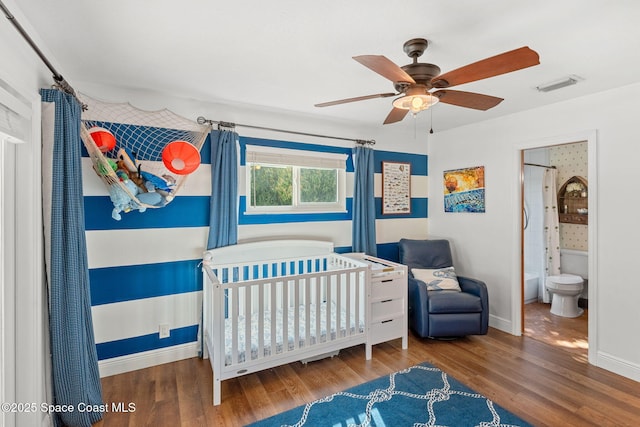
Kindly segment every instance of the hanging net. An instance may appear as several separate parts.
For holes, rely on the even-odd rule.
[[[211,129],[210,125],[201,125],[178,115],[168,110],[147,111],[136,108],[128,103],[104,103],[85,96],[81,97],[87,108],[82,114],[81,137],[93,164],[93,169],[108,188],[110,197],[114,205],[112,217],[117,220],[121,219],[120,212],[128,212],[132,210],[144,211],[148,208],[160,208],[171,202],[189,175],[195,171],[200,164],[200,151],[208,134]]]

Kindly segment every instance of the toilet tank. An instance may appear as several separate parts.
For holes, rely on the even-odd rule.
[[[562,273],[579,275],[584,279],[588,279],[588,252],[579,250],[567,249],[561,249],[560,268]]]

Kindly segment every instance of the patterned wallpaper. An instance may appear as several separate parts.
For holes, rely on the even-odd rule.
[[[581,176],[588,180],[587,171],[588,171],[587,156],[587,142],[579,142],[577,143],[567,144],[550,147],[550,164],[557,167],[558,173],[558,186],[557,190],[563,185],[565,181],[573,176]],[[587,226],[579,224],[572,224],[560,223],[560,241],[561,247],[567,249],[588,250],[588,239]]]

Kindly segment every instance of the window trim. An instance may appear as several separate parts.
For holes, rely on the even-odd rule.
[[[348,155],[339,153],[331,153],[312,150],[300,150],[261,146],[247,145],[245,155],[245,191],[247,200],[245,214],[249,215],[262,214],[328,213],[347,213],[346,198],[346,172]],[[274,167],[280,167],[289,166],[293,168],[293,195],[292,206],[251,206],[251,193],[253,189],[251,179],[252,164],[257,164]],[[337,203],[302,203],[298,201],[299,195],[298,191],[300,172],[302,168],[323,169],[337,169]]]

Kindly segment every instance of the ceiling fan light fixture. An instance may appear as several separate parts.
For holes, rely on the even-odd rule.
[[[433,95],[428,93],[424,94],[417,94],[411,95],[409,94],[396,99],[392,102],[394,107],[400,109],[409,110],[415,114],[419,112],[427,109],[436,104],[439,100],[439,98]]]

